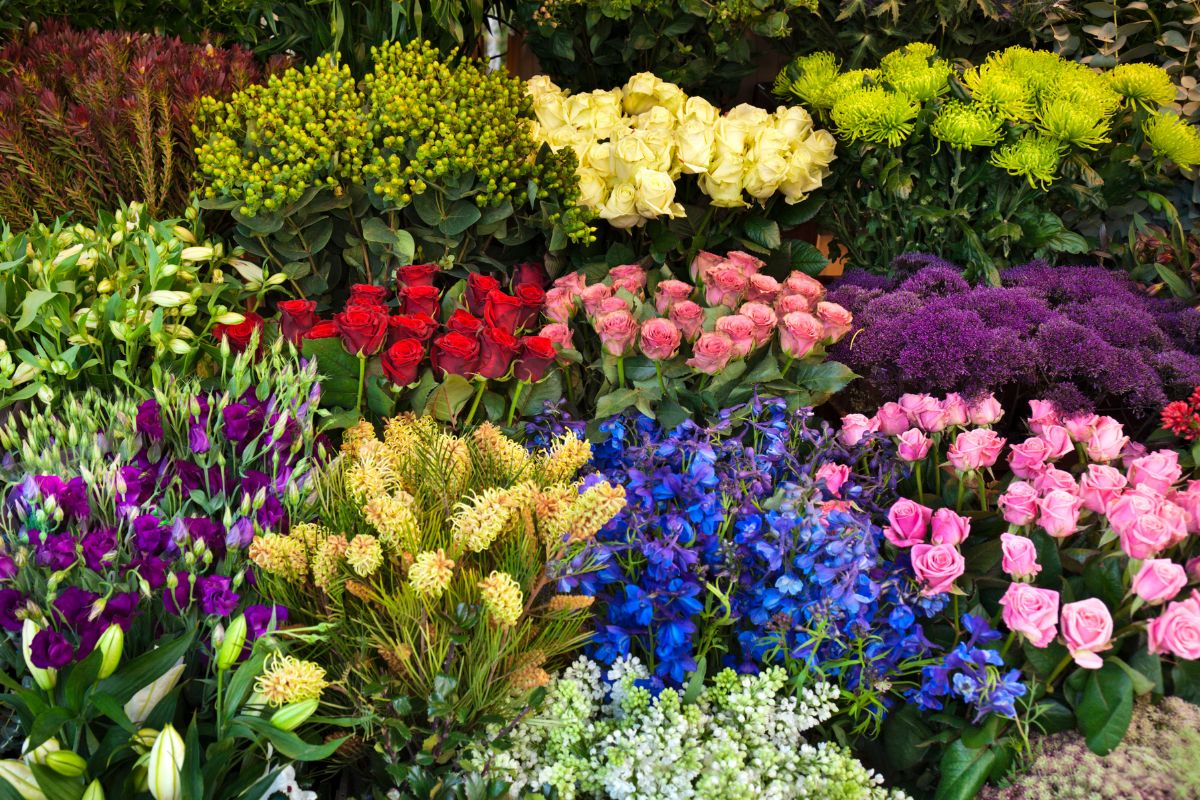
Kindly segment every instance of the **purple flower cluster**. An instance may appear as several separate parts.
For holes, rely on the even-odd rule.
[[[1004,271],[1001,287],[969,286],[958,268],[930,255],[910,254],[895,260],[891,279],[859,272],[850,273],[837,284],[829,297],[852,311],[856,330],[833,348],[830,354],[860,374],[880,397],[892,398],[906,392],[1017,395],[1050,399],[1064,412],[1123,409],[1138,417],[1162,407],[1170,398],[1186,395],[1200,380],[1200,314],[1174,299],[1148,296],[1126,274],[1092,266],[1051,266],[1039,261]]]

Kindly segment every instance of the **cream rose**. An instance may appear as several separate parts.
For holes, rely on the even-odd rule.
[[[614,140],[610,152],[611,173],[618,181],[631,181],[636,173],[643,168],[654,168],[659,159],[648,143],[644,132],[635,130],[627,133]]]
[[[739,120],[747,124],[751,130],[767,125],[771,115],[763,109],[749,104],[743,103],[726,112],[725,118],[732,120]]]
[[[780,154],[773,154],[755,161],[750,167],[744,179],[744,190],[754,198],[764,201],[775,194],[780,185],[787,175],[789,167],[787,160]]]
[[[662,106],[655,106],[648,111],[635,117],[633,121],[633,128],[650,131],[661,131],[672,135],[678,123],[677,119],[669,110]]]
[[[613,186],[608,198],[599,211],[599,217],[606,220],[614,227],[620,229],[627,229],[643,223],[643,218],[637,212],[637,190],[635,185],[623,182]]]
[[[742,156],[746,150],[750,127],[743,121],[726,117],[718,120],[714,127],[717,156],[727,155]]]
[[[694,96],[686,99],[677,114],[682,124],[693,120],[702,122],[710,127],[714,126],[720,115],[719,110],[702,97]]]
[[[719,154],[711,166],[709,173],[700,176],[699,181],[701,190],[710,197],[714,206],[721,207],[743,207],[747,205],[742,195],[744,162],[740,155]]]
[[[653,218],[661,216],[676,217],[684,215],[683,205],[674,202],[676,188],[674,182],[666,172],[645,169],[636,174],[635,181],[637,190],[636,205],[638,213],[645,218]]]
[[[775,113],[775,128],[791,142],[799,142],[808,138],[813,130],[813,122],[810,114],[802,106],[792,106],[788,107],[780,106]]]
[[[651,72],[644,72],[632,76],[621,90],[624,112],[630,115],[635,115],[643,113],[658,104],[657,96],[663,81]]]
[[[607,177],[612,177],[612,164],[611,153],[612,147],[609,142],[594,142],[589,145],[584,153],[580,154],[580,162],[581,166],[589,168],[601,175]]]
[[[679,126],[675,132],[677,151],[677,159],[683,173],[698,174],[707,172],[712,161],[715,142],[715,136],[711,125],[698,119],[691,119]]]
[[[608,188],[606,179],[596,171],[587,167],[580,167],[577,172],[578,176],[580,193],[579,203],[590,208],[600,208],[608,198]]]

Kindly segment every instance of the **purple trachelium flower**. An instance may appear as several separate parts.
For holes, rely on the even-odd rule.
[[[75,650],[63,635],[51,629],[43,629],[34,636],[31,645],[30,660],[34,666],[43,669],[59,669],[67,665],[74,658]]]
[[[240,596],[231,590],[231,578],[224,576],[200,576],[196,582],[196,595],[199,601],[202,612],[207,615],[229,616],[236,608]]]

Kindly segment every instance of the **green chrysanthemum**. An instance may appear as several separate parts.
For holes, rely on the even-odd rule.
[[[818,52],[795,59],[777,78],[775,88],[777,94],[791,94],[814,108],[827,109],[832,106],[834,99],[830,94],[831,86],[839,76],[839,66],[836,56],[830,52]]]
[[[1130,102],[1148,109],[1152,109],[1172,103],[1176,96],[1176,88],[1167,72],[1158,66],[1145,63],[1130,63],[1116,66],[1106,76],[1108,84],[1118,93]]]
[[[963,74],[962,79],[976,103],[986,108],[1004,120],[1015,121],[1027,121],[1032,119],[1034,112],[1034,97],[1030,88],[1013,72],[999,65],[986,63],[980,67],[969,69]]]
[[[1071,64],[1058,55],[1049,51],[1035,51],[1025,47],[1015,46],[989,56],[988,62],[1009,71],[1026,86],[1035,97],[1040,97],[1045,93],[1054,89],[1060,82],[1063,72],[1069,69]]]
[[[899,146],[913,131],[915,119],[919,111],[918,104],[908,96],[878,87],[867,87],[846,94],[835,103],[831,115],[840,135],[851,140],[861,139],[873,142],[884,142],[893,147]]]
[[[993,152],[991,163],[1013,175],[1026,178],[1031,186],[1044,188],[1056,178],[1061,156],[1061,144],[1056,140],[1033,134],[1027,134],[1016,142],[1003,146]]]
[[[931,126],[931,132],[937,138],[954,147],[968,149],[979,146],[992,147],[1002,139],[1001,121],[997,116],[981,105],[973,103],[969,104],[956,101],[951,101],[942,108]]]
[[[1200,163],[1200,133],[1174,113],[1159,113],[1152,116],[1145,125],[1146,138],[1156,156],[1171,161],[1183,168],[1189,169]]]
[[[952,65],[937,56],[936,48],[926,43],[913,43],[886,54],[881,61],[880,70],[883,80],[896,90],[922,102],[928,101],[949,91],[949,79],[953,72]]]
[[[1037,126],[1044,134],[1064,144],[1091,150],[1109,141],[1110,119],[1103,106],[1085,102],[1071,94],[1065,93],[1044,103],[1038,115]]]

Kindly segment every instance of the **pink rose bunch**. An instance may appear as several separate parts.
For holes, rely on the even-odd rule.
[[[965,572],[965,560],[958,548],[970,535],[970,520],[946,508],[935,511],[906,498],[900,498],[888,511],[888,523],[884,528],[884,537],[898,548],[911,548],[910,555],[914,573],[922,586],[922,594],[930,596],[951,590],[955,581]]]
[[[1112,647],[1113,619],[1108,609],[1102,601],[1092,598],[1065,604],[1059,611],[1060,595],[1056,590],[1035,587],[1027,583],[1013,582],[1000,600],[1003,623],[1012,631],[1024,637],[1034,647],[1043,648],[1052,643],[1061,629],[1062,639],[1074,661],[1084,669],[1099,669],[1104,662],[1098,654]]]

